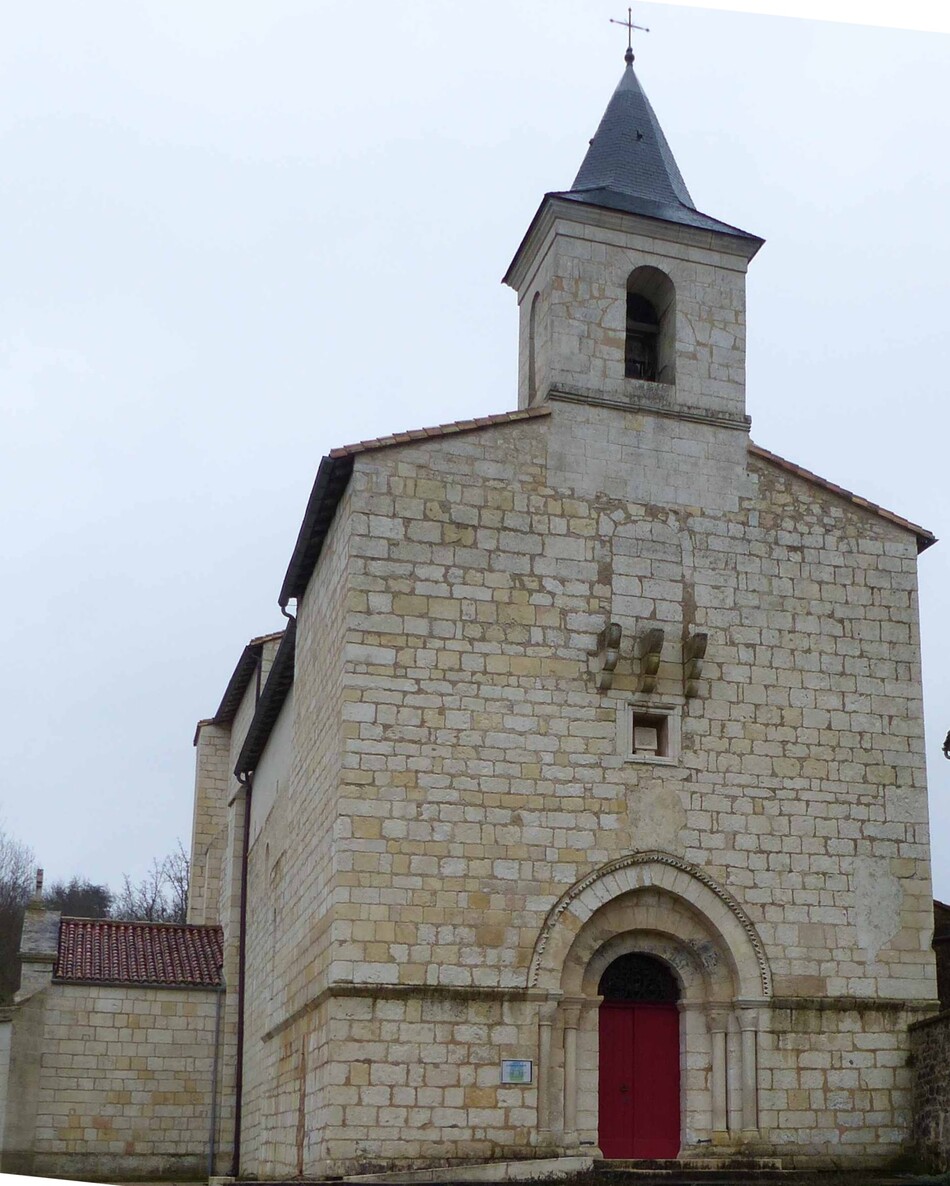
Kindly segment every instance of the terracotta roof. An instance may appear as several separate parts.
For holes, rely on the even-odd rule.
[[[53,974],[57,980],[88,983],[128,984],[216,988],[222,984],[222,933],[219,927],[124,921],[63,918],[60,923],[58,950]]]
[[[346,457],[369,451],[435,438],[439,438],[503,424],[550,415],[550,406],[536,406],[530,408],[465,420],[414,430],[409,430],[363,441],[331,450],[328,456],[334,459]]]
[[[749,448],[751,453],[768,461],[783,469],[844,499],[854,505],[872,513],[916,535],[918,544],[918,554],[936,542],[937,538],[928,530],[852,492],[829,481],[798,465],[751,442]]]

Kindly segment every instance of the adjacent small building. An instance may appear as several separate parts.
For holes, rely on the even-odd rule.
[[[128,1177],[193,1179],[206,1174],[214,1159],[215,1127],[231,1115],[230,1102],[220,1101],[215,1086],[223,1040],[222,942],[220,928],[60,918],[59,912],[44,910],[39,893],[27,910],[21,946],[21,985],[6,1030],[6,1060],[0,1061],[0,1081],[6,1088],[5,1110],[0,1107],[2,1172],[113,1181]]]

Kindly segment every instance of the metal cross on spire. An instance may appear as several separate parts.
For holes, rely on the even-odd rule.
[[[610,17],[610,22],[626,27],[628,31],[628,46],[625,55],[625,60],[629,66],[634,60],[634,56],[632,48],[632,33],[634,29],[645,32],[650,32],[648,28],[636,25],[632,20],[632,9],[628,7],[628,17],[627,21],[616,20]]]

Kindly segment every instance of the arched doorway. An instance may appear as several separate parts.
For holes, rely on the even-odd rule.
[[[618,957],[605,969],[597,989],[603,999],[599,1011],[599,1146],[606,1159],[676,1159],[680,1149],[680,1089],[679,986],[668,965],[651,956],[633,951]]]

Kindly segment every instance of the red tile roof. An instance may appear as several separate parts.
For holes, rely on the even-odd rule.
[[[219,927],[124,921],[63,918],[60,924],[58,950],[54,973],[55,979],[73,982],[217,988],[222,982],[222,933]]]
[[[798,465],[751,442],[749,448],[751,453],[846,500],[852,504],[870,512],[908,531],[917,537],[919,553],[938,541],[932,532],[836,484],[829,481]]]
[[[518,422],[523,420],[550,415],[551,409],[546,405],[537,405],[528,408],[413,430],[409,430],[367,440],[333,449],[328,456],[334,459],[351,456],[361,453],[419,441],[474,431],[479,429]]]

